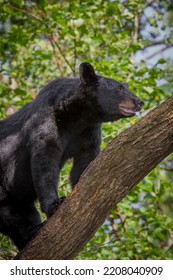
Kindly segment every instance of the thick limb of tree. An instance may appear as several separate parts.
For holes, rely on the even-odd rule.
[[[69,198],[67,198],[56,212],[47,222],[42,228],[36,237],[17,255],[16,259],[73,259],[84,246],[89,241],[96,231],[103,223],[113,207],[128,194],[131,189],[139,182],[157,165],[168,155],[173,152],[173,96],[165,102],[149,113],[137,123],[122,133],[111,142],[106,148],[90,165],[84,172]]]

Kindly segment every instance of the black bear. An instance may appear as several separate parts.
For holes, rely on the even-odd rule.
[[[128,90],[127,84],[120,83],[112,79],[97,75],[92,66],[88,63],[84,62],[80,66],[79,70],[80,74],[80,78],[58,78],[52,81],[41,90],[36,99],[26,105],[19,111],[0,122],[0,231],[5,234],[11,237],[13,241],[19,249],[23,248],[27,243],[36,233],[40,227],[41,223],[40,216],[35,207],[34,203],[37,198],[40,203],[41,209],[49,218],[54,212],[62,201],[58,196],[57,185],[58,177],[62,167],[68,158],[73,158],[73,166],[70,176],[72,188],[78,181],[80,176],[84,170],[89,164],[98,155],[101,139],[101,123],[110,121],[112,122],[122,118],[134,116],[136,112],[141,109],[143,102]]]

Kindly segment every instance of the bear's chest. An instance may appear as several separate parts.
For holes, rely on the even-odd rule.
[[[75,157],[81,152],[82,148],[85,144],[87,140],[87,138],[88,137],[84,136],[84,131],[76,131],[76,133],[71,134],[66,137],[66,141],[64,141],[64,142],[61,159],[61,164],[59,165],[63,165],[65,162],[67,160]]]

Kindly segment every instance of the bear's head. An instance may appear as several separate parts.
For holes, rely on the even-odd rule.
[[[135,116],[136,112],[140,111],[143,105],[143,101],[129,91],[127,83],[121,83],[116,81],[116,80],[97,75],[96,74],[91,64],[84,62],[79,66],[80,78],[81,86],[83,91],[94,96],[99,106],[102,117],[102,121],[113,121],[122,118],[130,117]]]

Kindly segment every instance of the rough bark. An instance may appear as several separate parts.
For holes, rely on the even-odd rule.
[[[156,166],[168,155],[173,151],[173,96],[165,102],[149,113],[137,123],[122,133],[112,141],[100,155],[94,160],[83,174],[69,198],[67,198],[53,216],[47,222],[36,237],[17,255],[16,259],[73,259],[84,246],[93,236],[96,231],[103,223],[112,208],[129,193],[130,190],[139,182]]]

